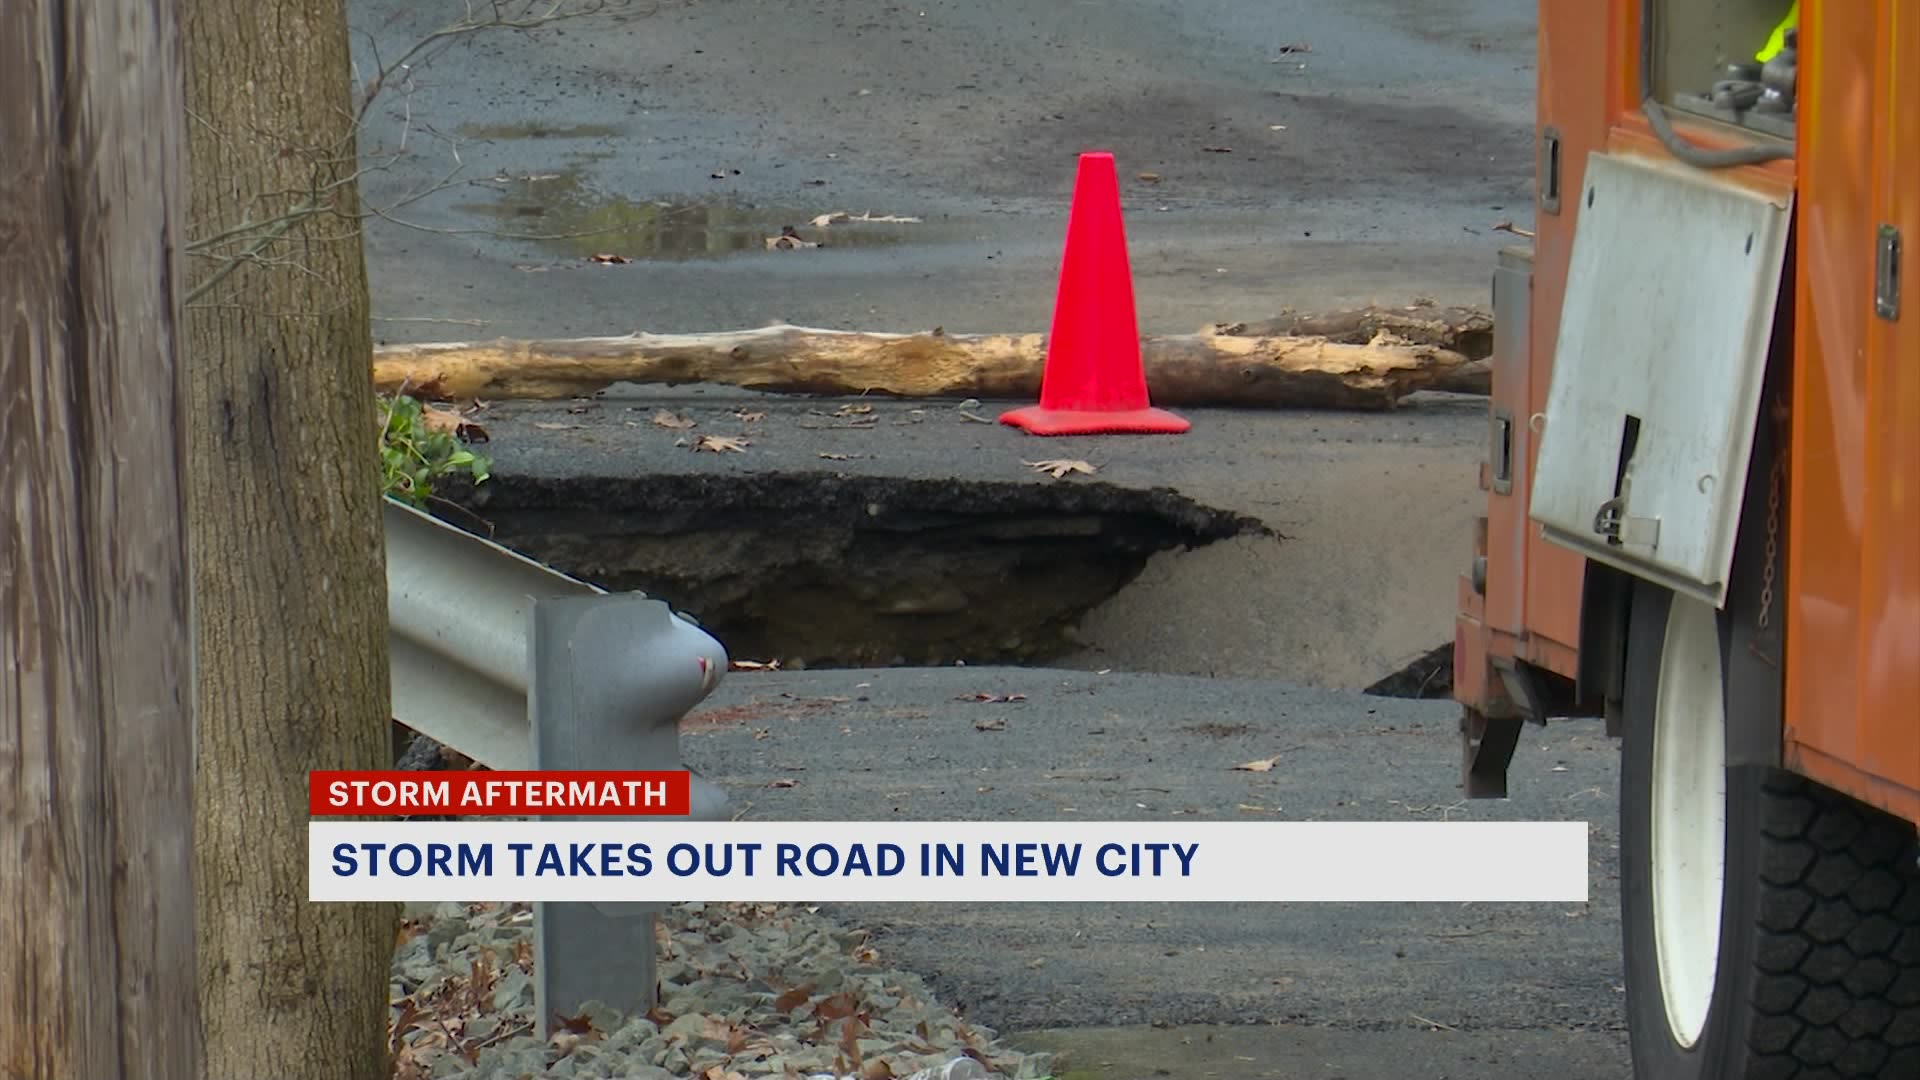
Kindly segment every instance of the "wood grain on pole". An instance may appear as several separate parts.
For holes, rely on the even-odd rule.
[[[0,403],[0,651],[10,661],[0,668],[0,996],[0,1076],[188,1080],[198,1072],[192,840],[192,740],[182,397],[177,345],[180,218],[185,146],[179,39],[172,5],[161,0],[12,0],[0,5]]]

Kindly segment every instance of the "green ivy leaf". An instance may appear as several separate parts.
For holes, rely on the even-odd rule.
[[[378,399],[381,423],[379,449],[384,493],[418,507],[425,507],[437,480],[464,469],[478,484],[490,478],[490,460],[466,447],[454,434],[426,427],[424,403],[406,395],[381,395]]]

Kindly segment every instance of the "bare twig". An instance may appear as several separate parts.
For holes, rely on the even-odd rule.
[[[535,1026],[532,1021],[528,1021],[514,1027],[504,1028],[492,1035],[470,1044],[469,1048],[475,1051],[483,1049],[530,1032]]]
[[[378,69],[366,89],[356,120],[363,121],[388,81],[397,73],[410,73],[416,67],[424,67],[436,54],[427,54],[430,49],[444,50],[453,40],[488,30],[532,30],[560,20],[603,14],[610,6],[629,7],[614,0],[586,0],[573,6],[562,0],[531,0],[523,4],[511,5],[499,0],[490,4],[491,15],[481,15],[472,3],[467,4],[467,17],[439,29],[417,41],[392,63]],[[519,7],[519,14],[508,14],[508,6]]]
[[[412,96],[419,89],[414,75],[460,40],[488,30],[531,31],[557,22],[598,16],[651,15],[658,6],[615,0],[465,0],[464,16],[424,36],[387,64],[371,34],[364,34],[372,48],[374,72],[362,80],[356,65],[355,80],[361,83],[358,103],[352,114],[352,135],[337,146],[285,146],[285,152],[312,167],[312,182],[303,188],[252,194],[247,220],[209,236],[188,239],[184,250],[192,256],[219,261],[220,267],[188,291],[183,301],[192,305],[243,265],[300,269],[297,259],[270,255],[270,250],[298,226],[324,214],[352,221],[352,229],[335,237],[306,237],[318,241],[350,238],[370,216],[418,231],[446,233],[476,232],[509,239],[538,241],[568,239],[619,230],[618,226],[578,233],[548,235],[503,233],[492,229],[458,230],[432,228],[395,217],[392,212],[450,187],[463,166],[457,140],[432,132],[448,142],[455,167],[437,180],[385,207],[362,206],[349,213],[337,196],[352,189],[367,173],[392,167],[405,152],[416,125]],[[375,165],[363,166],[357,150],[360,133],[375,103],[396,83],[402,88],[399,146]],[[190,122],[208,129],[222,142],[239,137],[284,142],[284,133],[250,130],[243,124],[222,131],[205,116],[189,113]]]
[[[231,258],[210,276],[188,291],[182,302],[190,305],[236,270],[286,234],[293,226],[308,214],[297,212],[280,218],[267,232],[237,256]]]
[[[584,238],[623,230],[627,226],[617,225],[596,229],[562,233],[540,234],[511,233],[489,228],[455,228],[431,226],[396,217],[384,209],[368,208],[368,214],[397,226],[421,232],[443,235],[461,235],[482,234],[501,239],[531,241],[551,241]]]

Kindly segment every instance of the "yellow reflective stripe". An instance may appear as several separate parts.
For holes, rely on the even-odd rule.
[[[1763,64],[1779,53],[1784,48],[1786,32],[1797,28],[1799,17],[1799,0],[1794,0],[1787,14],[1773,30],[1764,47],[1754,55],[1756,60]]]

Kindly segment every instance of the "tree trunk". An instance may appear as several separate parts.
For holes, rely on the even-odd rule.
[[[0,979],[0,1074],[10,1078],[124,1077],[193,1080],[200,1074],[195,1010],[191,668],[177,281],[185,143],[178,33],[171,6],[138,0],[13,0],[0,4],[0,139],[8,179],[0,187],[0,657]]]
[[[192,114],[190,230],[201,242],[187,295],[193,430],[190,499],[196,558],[202,980],[209,1080],[386,1080],[389,974],[398,913],[394,904],[309,904],[307,896],[305,773],[320,768],[376,769],[390,764],[385,574],[369,348],[368,288],[360,237],[348,32],[343,0],[187,0],[187,95]]]
[[[1044,335],[976,335],[859,333],[776,325],[758,330],[676,335],[636,334],[622,337],[383,346],[376,351],[375,384],[381,390],[443,400],[577,397],[616,383],[717,383],[763,391],[838,395],[880,393],[905,397],[966,397],[1031,400],[1039,394],[1046,356]],[[1246,406],[1277,408],[1384,409],[1419,389],[1484,390],[1476,379],[1484,365],[1444,345],[1398,338],[1348,340],[1288,334],[1255,335],[1224,328],[1209,333],[1143,338],[1143,360],[1153,404],[1173,407]]]

